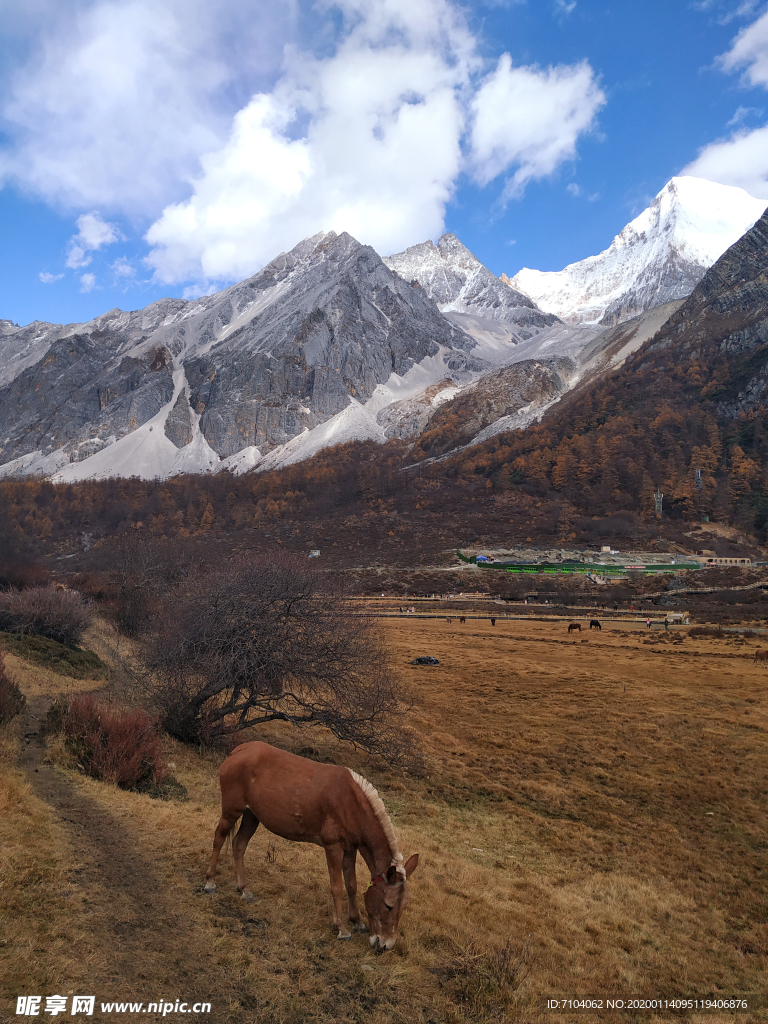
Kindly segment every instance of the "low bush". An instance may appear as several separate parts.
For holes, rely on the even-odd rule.
[[[10,633],[40,635],[70,646],[78,645],[86,629],[91,625],[94,615],[93,607],[78,591],[62,590],[51,587],[37,587],[24,590],[0,593],[0,630]]]
[[[12,654],[57,674],[78,679],[100,679],[105,677],[108,671],[106,666],[94,652],[71,647],[42,636],[20,634],[0,633],[0,640]]]
[[[19,714],[23,709],[26,703],[26,699],[15,682],[9,678],[5,669],[2,649],[0,652],[0,725],[8,722]]]
[[[46,731],[52,732],[60,725],[67,749],[86,773],[99,780],[111,782],[124,789],[147,791],[159,786],[167,775],[162,762],[160,739],[154,720],[142,709],[122,709],[97,702],[92,694],[72,696],[66,703],[66,708],[60,705],[49,713]]]
[[[692,638],[710,638],[723,639],[726,635],[721,627],[708,627],[699,626],[690,628],[687,635]]]

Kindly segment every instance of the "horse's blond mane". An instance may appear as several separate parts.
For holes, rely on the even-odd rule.
[[[383,803],[375,787],[366,779],[351,769],[348,769],[355,782],[360,788],[366,797],[375,815],[382,827],[391,851],[393,863],[399,867],[402,863],[403,856],[399,849],[397,838],[391,821]]]

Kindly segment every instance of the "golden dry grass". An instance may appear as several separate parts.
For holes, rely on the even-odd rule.
[[[246,860],[256,901],[246,905],[235,893],[230,853],[223,855],[216,897],[202,895],[202,880],[218,813],[217,757],[167,742],[167,757],[190,796],[186,803],[162,803],[56,769],[75,812],[47,808],[15,774],[16,798],[7,796],[2,835],[17,865],[3,880],[24,902],[25,937],[16,954],[23,958],[38,933],[34,980],[40,995],[75,988],[82,979],[100,999],[184,998],[192,989],[213,1003],[216,1022],[456,1022],[559,1019],[541,1012],[546,995],[678,995],[694,991],[755,992],[765,991],[768,907],[766,888],[766,673],[745,656],[752,646],[731,640],[675,640],[615,629],[568,639],[564,623],[455,621],[407,619],[385,622],[396,661],[419,695],[416,723],[427,753],[427,777],[412,779],[387,775],[329,738],[273,725],[261,737],[299,750],[307,746],[361,770],[380,788],[407,855],[418,850],[422,857],[394,953],[375,956],[362,937],[342,944],[333,937],[326,869],[321,851],[257,832]],[[8,659],[11,670],[26,693],[52,693],[67,680],[39,677]],[[438,656],[440,668],[410,666],[419,653]],[[119,862],[117,874],[104,871],[105,856]]]

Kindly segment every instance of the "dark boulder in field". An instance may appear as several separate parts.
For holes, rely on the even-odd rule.
[[[438,659],[432,656],[420,656],[412,660],[411,664],[418,665],[439,665],[440,663]]]

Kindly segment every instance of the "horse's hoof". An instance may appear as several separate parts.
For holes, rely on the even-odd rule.
[[[216,886],[214,882],[207,882],[204,887],[204,891],[209,894],[214,894],[216,891]]]
[[[342,940],[346,941],[351,940],[352,936],[350,933],[344,934],[340,932],[337,937],[338,940]]]
[[[359,922],[354,922],[353,926],[355,930],[363,934],[367,933],[367,926],[361,921],[357,921]]]
[[[241,898],[245,901],[251,903],[254,901],[254,897],[252,893],[248,891],[242,891]]]

